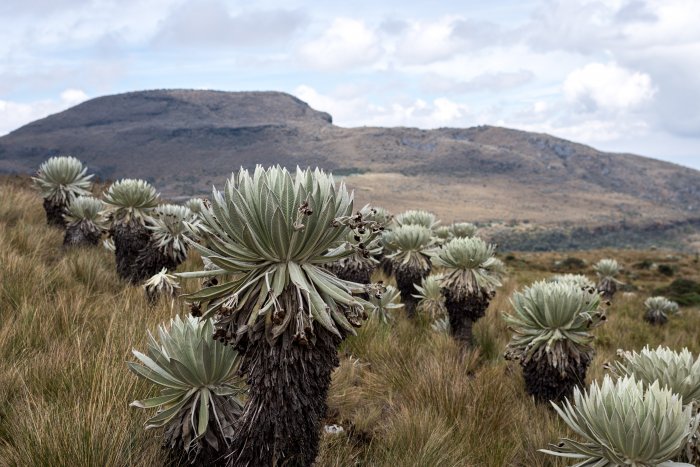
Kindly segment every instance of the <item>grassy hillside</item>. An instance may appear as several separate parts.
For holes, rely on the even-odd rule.
[[[19,184],[0,183],[0,466],[50,465],[137,466],[158,465],[162,457],[159,431],[143,431],[146,412],[127,406],[132,400],[152,394],[153,390],[126,370],[131,348],[145,348],[146,330],[188,308],[181,302],[148,308],[141,289],[120,283],[114,272],[114,256],[105,249],[61,251],[62,232],[45,226],[40,197]],[[450,337],[433,332],[426,321],[416,325],[399,315],[392,327],[370,322],[341,346],[341,365],[335,373],[329,399],[328,423],[343,425],[345,433],[324,436],[317,466],[377,465],[460,466],[529,466],[566,465],[536,452],[568,432],[549,408],[536,405],[525,394],[519,367],[502,359],[502,352],[510,336],[499,314],[509,308],[508,297],[512,291],[567,265],[565,253],[529,253],[506,256],[509,276],[487,314],[475,327],[477,350],[463,357]],[[664,328],[652,328],[642,321],[642,302],[652,290],[668,284],[676,277],[700,280],[700,273],[696,258],[663,251],[603,251],[574,254],[588,263],[605,256],[616,257],[626,268],[623,281],[638,288],[634,293],[619,293],[608,312],[608,322],[597,330],[597,355],[588,375],[596,379],[603,375],[603,363],[614,357],[617,348],[640,349],[644,344],[689,347],[694,353],[700,352],[700,309],[687,307]],[[197,269],[199,258],[192,254],[181,270]],[[186,292],[198,285],[193,281],[182,284]],[[589,265],[577,271],[593,275]]]

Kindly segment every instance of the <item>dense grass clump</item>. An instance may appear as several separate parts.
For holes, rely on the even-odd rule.
[[[143,430],[143,425],[152,414],[128,408],[131,401],[157,395],[157,390],[127,371],[132,348],[143,349],[147,344],[147,330],[189,310],[181,300],[161,300],[150,308],[142,288],[119,282],[114,269],[113,254],[102,248],[62,251],[63,232],[46,226],[40,195],[25,187],[0,181],[0,465],[154,466],[162,464],[161,433]],[[394,319],[389,325],[378,319],[368,321],[340,348],[340,367],[334,372],[328,400],[329,410],[324,424],[339,424],[344,431],[322,436],[317,466],[396,465],[485,466],[565,466],[568,462],[537,452],[564,437],[576,437],[546,404],[536,404],[527,396],[517,364],[504,361],[502,354],[511,336],[500,314],[511,310],[509,300],[513,291],[551,276],[553,265],[568,255],[555,253],[517,253],[519,261],[509,263],[506,280],[481,320],[474,327],[474,348],[463,353],[449,335],[434,332],[422,313],[409,322],[402,309],[389,310]],[[640,288],[636,293],[619,292],[608,312],[607,324],[594,330],[596,355],[589,368],[587,385],[593,380],[602,381],[605,363],[613,361],[619,348],[632,351],[662,345],[677,350],[686,347],[696,355],[700,352],[700,313],[697,306],[686,307],[662,328],[649,326],[642,318],[643,302],[655,289],[669,285],[670,279],[653,270],[629,269],[620,278]],[[647,259],[656,263],[664,261],[668,252],[603,251],[575,253],[591,265],[602,257],[615,257],[623,264],[634,264]],[[698,282],[700,275],[691,255],[674,260],[678,276]],[[195,252],[178,268],[178,272],[201,269],[201,260]],[[194,292],[198,281],[184,281],[181,293]],[[581,272],[593,275],[588,265]]]

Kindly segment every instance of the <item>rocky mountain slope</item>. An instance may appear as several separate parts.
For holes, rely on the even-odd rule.
[[[24,126],[0,139],[0,172],[32,172],[50,155],[71,154],[81,159],[102,178],[136,177],[150,179],[164,195],[175,197],[209,192],[212,184],[221,185],[233,169],[261,164],[320,166],[342,176],[355,191],[360,202],[372,201],[396,211],[412,207],[430,208],[446,220],[465,219],[491,224],[496,231],[507,224],[509,232],[530,237],[541,227],[549,229],[612,228],[617,231],[621,225],[644,231],[692,226],[700,217],[700,171],[630,154],[612,154],[546,135],[486,126],[463,129],[420,130],[413,128],[344,128],[333,125],[331,116],[313,109],[295,97],[280,92],[229,92],[182,90],[155,90],[100,97]]]

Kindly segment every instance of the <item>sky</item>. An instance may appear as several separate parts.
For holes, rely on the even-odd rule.
[[[543,132],[610,151],[635,153],[700,168],[700,0],[470,0],[433,2],[404,0],[309,1],[299,0],[245,2],[224,0],[1,0],[0,5],[0,136],[25,124],[97,96],[144,89],[183,88],[227,90],[274,90],[287,92],[332,115],[335,124],[347,127],[362,126],[465,127],[486,124]]]

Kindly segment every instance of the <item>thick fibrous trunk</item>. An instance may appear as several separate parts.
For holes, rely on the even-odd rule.
[[[164,253],[157,247],[149,243],[148,245],[139,252],[132,266],[131,279],[133,283],[139,283],[148,279],[159,272],[164,268],[170,271],[174,270],[181,262]]]
[[[653,325],[660,325],[658,326],[664,325],[668,321],[668,317],[663,313],[651,312],[647,311],[644,316],[644,320]]]
[[[386,257],[387,256],[383,256],[379,261],[380,261],[379,266],[386,276],[389,277],[393,275],[393,263],[391,259]]]
[[[238,403],[229,397],[213,395],[216,408],[216,416],[212,405],[210,406],[209,421],[205,436],[192,444],[192,440],[196,437],[195,430],[192,426],[191,410],[182,409],[181,416],[165,426],[163,448],[167,450],[167,458],[166,465],[172,466],[191,465],[196,467],[217,466],[223,466],[227,463],[225,456],[229,450],[234,433],[234,425],[242,412]],[[198,410],[196,407],[194,419],[196,425],[198,418]]]
[[[120,278],[125,279],[135,284],[139,281],[132,278],[133,266],[141,250],[148,244],[150,237],[148,230],[141,224],[135,221],[124,224],[119,223],[111,229],[110,234],[114,240],[116,264],[117,272]]]
[[[617,283],[613,280],[608,279],[604,279],[599,282],[597,286],[597,290],[601,293],[603,298],[607,300],[612,300],[617,290]]]
[[[57,203],[45,198],[43,202],[43,206],[45,210],[48,225],[60,227],[65,228],[66,224],[63,215],[65,211],[65,204]]]
[[[341,261],[327,265],[325,268],[341,279],[344,280],[361,284],[371,284],[371,277],[374,267],[369,264],[363,264],[354,262],[342,261]],[[361,299],[369,300],[369,293],[363,293],[358,295]]]
[[[545,357],[538,360],[532,359],[522,366],[527,392],[534,397],[536,401],[546,403],[549,401],[561,402],[566,398],[572,398],[574,387],[578,386],[582,388],[585,384],[586,371],[590,363],[590,357],[584,355],[579,362],[572,359],[563,375],[559,368],[554,368]]]
[[[418,292],[415,288],[415,284],[421,284],[422,279],[430,273],[430,270],[420,271],[405,267],[396,267],[394,270],[396,280],[397,288],[400,292],[402,302],[409,318],[413,318],[415,315],[416,306],[418,301],[419,300],[412,296]]]
[[[161,298],[164,297],[171,299],[173,299],[177,296],[174,290],[169,291],[146,288],[145,293],[146,298],[149,305],[154,306],[158,303]]]
[[[69,224],[66,228],[63,244],[64,247],[83,246],[95,246],[99,245],[101,239],[102,231],[91,222],[84,220],[80,222]]]
[[[491,297],[485,294],[477,296],[469,296],[465,298],[458,298],[448,289],[442,289],[445,296],[445,305],[449,319],[451,332],[454,338],[465,348],[473,346],[473,337],[472,332],[473,324],[479,319],[484,316],[489,305]]]
[[[251,340],[245,343],[243,372],[247,373],[250,395],[243,413],[236,427],[228,465],[238,467],[311,466],[317,454],[322,420],[326,413],[326,398],[331,379],[331,373],[339,364],[337,349],[341,339],[318,325],[314,329],[315,341],[306,346],[293,342],[291,327],[271,345],[265,337],[262,329],[257,330]]]
[[[335,268],[335,273],[337,277],[344,280],[362,284],[369,284],[371,281],[371,277],[373,268],[353,267],[345,266],[341,264],[339,267]]]

